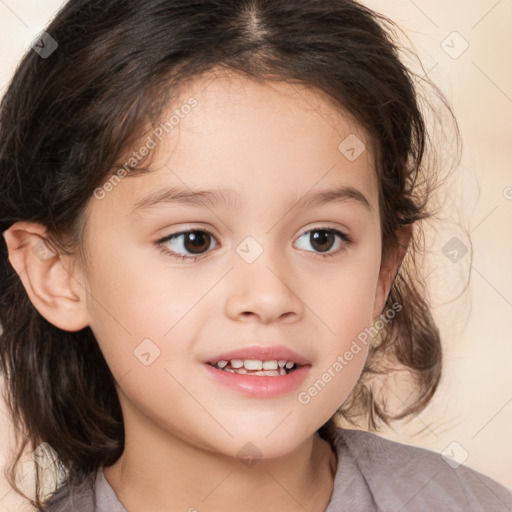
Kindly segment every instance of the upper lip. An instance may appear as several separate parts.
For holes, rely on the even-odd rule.
[[[282,345],[265,346],[255,345],[251,345],[235,350],[223,353],[208,359],[205,363],[215,364],[221,360],[229,361],[234,359],[247,360],[258,360],[263,361],[278,360],[284,360],[294,362],[301,366],[310,365],[310,362],[292,350]]]

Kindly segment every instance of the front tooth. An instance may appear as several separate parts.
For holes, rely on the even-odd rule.
[[[263,369],[266,370],[277,370],[278,366],[278,362],[274,360],[270,360],[272,361],[264,361],[263,364]]]
[[[284,368],[280,368],[279,371],[280,375],[286,375],[286,370]]]
[[[244,367],[244,362],[242,360],[234,359],[232,361],[231,359],[231,364],[232,368],[241,368],[243,365]]]
[[[262,361],[256,360],[246,360],[244,361],[243,362],[243,366],[248,370],[262,370],[263,366],[263,365]]]
[[[286,362],[286,360],[279,360],[278,363],[279,367],[282,368],[285,366]]]
[[[229,362],[225,360],[221,360],[217,362],[217,367],[221,369],[225,367],[228,363]]]
[[[287,362],[285,366],[287,369],[291,369],[294,365],[294,363],[292,362]]]

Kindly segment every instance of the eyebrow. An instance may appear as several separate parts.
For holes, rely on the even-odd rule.
[[[244,203],[241,197],[234,189],[219,188],[207,190],[189,190],[178,187],[174,187],[155,192],[143,198],[136,203],[130,212],[133,213],[139,210],[143,210],[162,205],[179,204],[214,207],[221,203],[228,203],[234,206],[239,206]],[[369,211],[373,210],[366,196],[359,190],[351,186],[340,186],[334,189],[330,189],[307,193],[303,197],[293,199],[289,207],[303,209],[310,207],[318,206],[329,203],[342,202],[353,200],[365,207]]]

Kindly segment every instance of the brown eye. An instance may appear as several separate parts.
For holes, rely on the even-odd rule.
[[[303,239],[304,240],[299,248],[310,252],[314,252],[319,254],[323,257],[333,256],[345,250],[351,243],[351,239],[344,233],[336,229],[326,228],[314,228],[303,233],[299,240]],[[313,251],[312,251],[303,245],[312,247]],[[339,250],[330,251],[337,246]],[[339,239],[338,244],[337,239]]]
[[[333,233],[325,230],[316,230],[310,232],[310,240],[312,247],[313,247],[320,252],[325,252],[332,248],[335,241],[335,237]]]
[[[160,240],[156,243],[164,253],[172,257],[182,260],[194,260],[206,253],[212,245],[212,239],[215,240],[214,235],[207,230],[202,229],[200,230],[191,230],[175,233]]]
[[[211,244],[210,239],[210,235],[204,232],[198,231],[193,231],[185,234],[184,242],[184,246],[186,250],[194,254],[199,254],[207,250]]]

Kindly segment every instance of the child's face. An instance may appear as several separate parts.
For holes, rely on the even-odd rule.
[[[162,142],[153,134],[154,171],[139,177],[124,178],[109,191],[90,200],[87,236],[89,267],[87,278],[89,323],[118,384],[127,432],[146,431],[154,426],[193,444],[233,456],[250,440],[266,458],[289,452],[327,421],[352,391],[364,366],[369,342],[352,344],[382,311],[384,294],[378,287],[381,250],[377,184],[369,151],[350,153],[350,138],[340,150],[339,145],[352,133],[367,145],[365,134],[310,90],[281,83],[265,87],[240,77],[232,79],[198,79],[171,108],[180,112],[178,125]],[[310,363],[294,386],[266,397],[221,383],[205,362],[219,359],[220,354],[247,347],[284,345]],[[190,202],[163,203],[150,207],[134,209],[135,204],[150,195],[176,187],[187,193],[201,189],[230,189],[233,200],[201,205]],[[353,198],[300,207],[296,202],[305,195],[337,189],[342,186],[354,187],[368,200],[369,208],[360,200]],[[182,260],[163,253],[155,243],[167,236],[187,229],[212,231],[213,237],[199,234],[195,241],[183,235],[162,244],[181,255],[200,254],[198,261]],[[326,229],[337,229],[352,238],[351,246],[336,234],[325,233]],[[194,108],[181,108],[191,96],[198,102]],[[291,377],[251,377],[256,378],[287,380]],[[221,372],[220,377],[232,377],[236,374]]]

